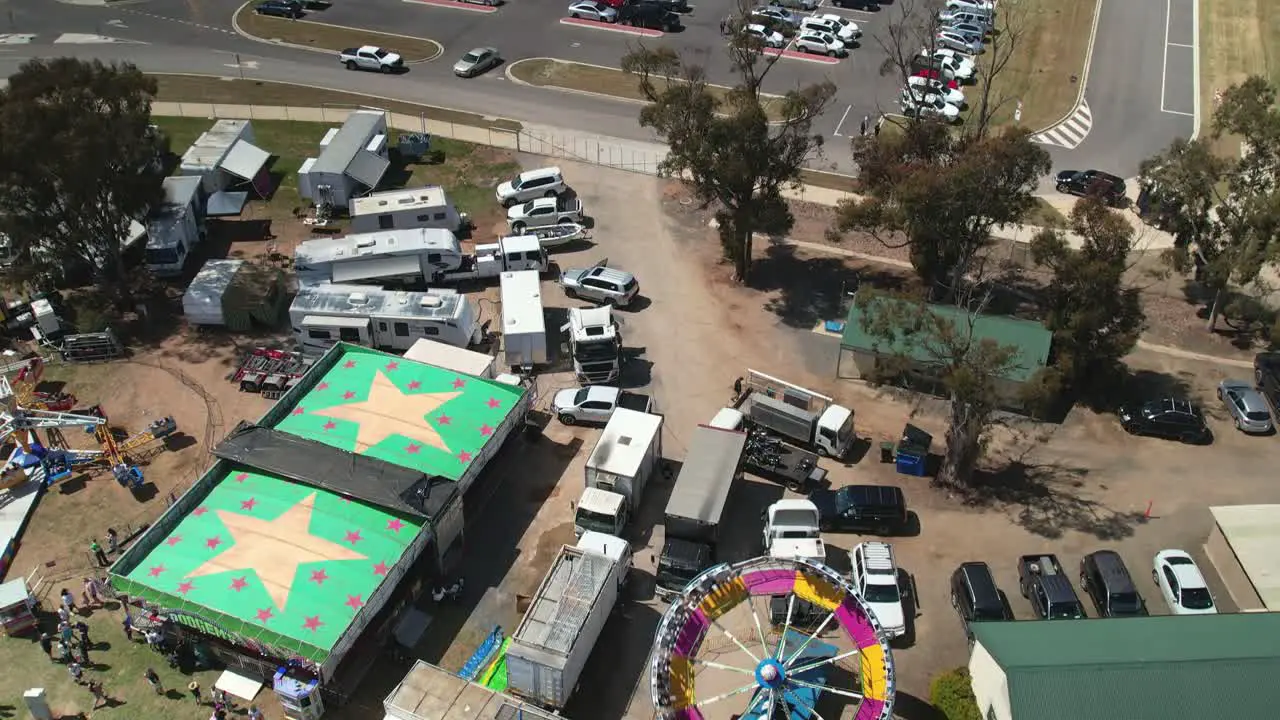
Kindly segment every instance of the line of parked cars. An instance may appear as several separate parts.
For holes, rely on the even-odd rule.
[[[683,28],[679,13],[688,11],[687,0],[579,0],[568,5],[567,14],[569,18],[608,23],[617,23],[669,32],[677,32]]]
[[[743,32],[758,39],[765,48],[782,49],[793,46],[797,51],[834,57],[845,57],[850,49],[858,46],[863,31],[853,21],[832,13],[816,14],[817,4],[810,0],[773,0],[769,5],[754,8],[749,12]],[[792,9],[813,12],[810,16],[801,14]]]
[[[961,85],[975,82],[977,69],[973,56],[981,53],[986,39],[994,32],[995,4],[981,0],[948,0],[938,17],[938,26],[932,48],[925,48],[913,59],[910,76],[901,91],[899,103],[904,115],[955,123],[960,121],[961,112],[968,106]]]

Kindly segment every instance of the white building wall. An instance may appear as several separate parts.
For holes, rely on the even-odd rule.
[[[1011,711],[1006,674],[991,654],[979,643],[974,643],[969,664],[972,688],[980,711],[984,720],[1014,720]],[[1034,720],[1026,717],[1017,720]]]

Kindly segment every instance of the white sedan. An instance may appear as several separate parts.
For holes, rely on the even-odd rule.
[[[585,0],[568,5],[568,17],[576,19],[583,19],[611,23],[617,22],[618,16],[617,10],[603,3],[592,0]]]
[[[942,120],[946,122],[955,122],[959,120],[960,110],[956,107],[948,103],[937,95],[928,95],[917,97],[905,88],[900,99],[900,104],[905,115]]]
[[[964,108],[966,101],[963,92],[939,81],[917,76],[909,77],[907,88],[918,97],[929,95],[936,95],[942,97],[944,101],[959,108]]]
[[[852,39],[856,40],[862,36],[862,32],[857,24],[847,19],[835,14],[822,14],[820,18],[829,22],[833,23],[839,28],[838,37],[848,40]]]
[[[769,48],[783,48],[787,43],[785,37],[780,33],[770,30],[763,25],[759,24],[750,24],[745,26],[743,32],[747,35],[757,39]]]
[[[1173,614],[1181,615],[1217,614],[1217,609],[1204,577],[1193,559],[1184,550],[1168,549],[1157,553],[1154,559],[1152,577]]]
[[[933,51],[932,56],[945,62],[948,60],[953,61],[955,74],[959,78],[971,78],[976,72],[976,64],[972,59],[953,50],[944,48],[938,48]]]
[[[848,51],[843,41],[830,34],[818,31],[804,30],[795,38],[795,45],[798,50],[803,52],[827,55],[831,57],[844,57]]]

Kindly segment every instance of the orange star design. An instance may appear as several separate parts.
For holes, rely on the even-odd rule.
[[[424,445],[451,452],[448,446],[437,430],[426,421],[427,416],[451,400],[461,395],[461,392],[445,392],[410,394],[400,390],[380,369],[371,383],[367,400],[326,408],[309,414],[351,422],[359,424],[355,451],[363,453],[392,436],[401,436]]]

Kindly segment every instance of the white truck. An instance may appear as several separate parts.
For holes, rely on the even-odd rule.
[[[567,331],[575,374],[580,382],[591,384],[612,383],[619,376],[622,356],[622,334],[609,306],[594,308],[570,308],[568,312],[568,323],[560,329]]]
[[[735,385],[735,391],[739,393],[733,406],[745,415],[749,427],[759,428],[800,446],[816,450],[819,454],[839,459],[846,456],[855,440],[852,410],[836,403],[829,397],[751,369]]]
[[[620,408],[615,410],[587,461],[584,470],[584,493],[575,510],[575,534],[580,536],[589,531],[620,535],[641,501],[650,478],[657,472],[662,461],[662,416]]]
[[[540,585],[510,641],[506,654],[508,693],[554,710],[562,709],[576,689],[580,675],[611,613],[618,604],[632,563],[631,551],[627,542],[615,536],[591,532],[583,535],[575,546],[564,545]],[[608,663],[609,659],[601,658],[597,662]]]
[[[579,198],[558,196],[539,198],[509,208],[507,214],[512,233],[521,235],[526,228],[533,228],[582,222],[584,216],[583,205]]]
[[[547,345],[545,321],[540,290],[540,278],[537,271],[529,270],[516,272],[503,272],[500,277],[500,289],[503,351],[509,368],[530,368],[547,363]]]
[[[400,55],[376,46],[367,45],[358,47],[343,49],[339,54],[339,61],[349,70],[357,70],[357,69],[390,73],[403,69],[404,63]]]
[[[782,559],[797,559],[826,565],[826,548],[820,536],[820,514],[815,504],[806,499],[785,499],[777,501],[768,507],[764,514],[763,546],[770,557]]]

